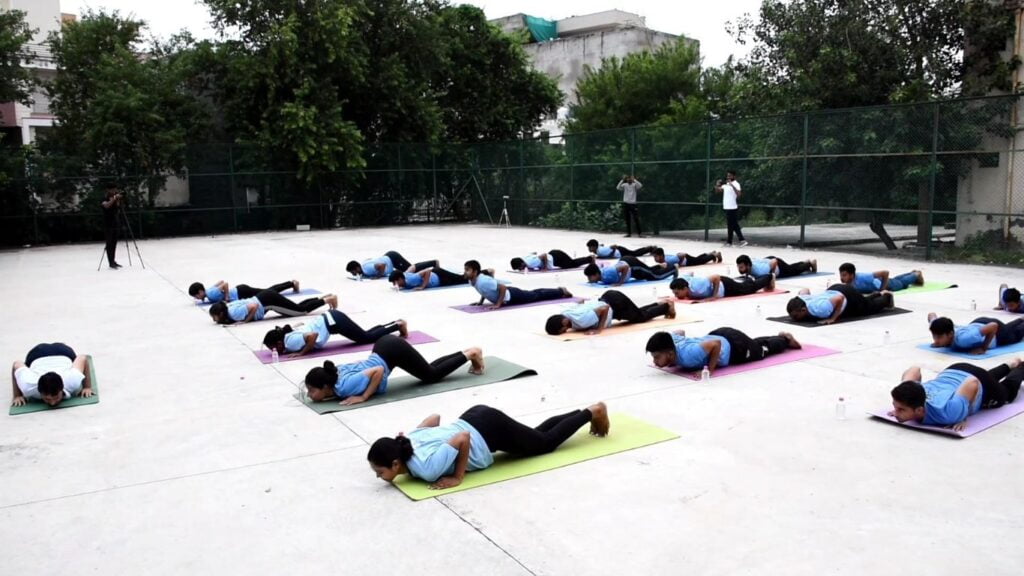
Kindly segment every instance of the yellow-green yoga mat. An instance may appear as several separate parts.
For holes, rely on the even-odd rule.
[[[957,285],[944,282],[925,282],[925,285],[913,285],[901,291],[893,292],[898,300],[900,295],[933,292],[959,287]]]
[[[503,454],[496,454],[494,463],[490,468],[467,473],[459,486],[444,490],[431,490],[427,482],[408,476],[400,476],[394,484],[412,500],[422,500],[538,473],[678,438],[677,434],[624,414],[612,414],[610,434],[604,438],[589,435],[589,425],[583,427],[574,436],[553,452],[545,455],[527,458],[513,458]]]
[[[24,406],[11,406],[9,410],[9,415],[17,415],[63,408],[67,408],[84,405],[95,404],[99,402],[98,383],[95,374],[95,367],[92,357],[88,355],[89,361],[88,360],[89,371],[88,378],[94,394],[90,397],[85,398],[78,396],[66,399],[62,401],[55,407],[50,406],[40,400],[29,400]]]

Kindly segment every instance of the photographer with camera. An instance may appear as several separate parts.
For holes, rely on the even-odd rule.
[[[116,270],[122,267],[115,259],[118,236],[119,220],[119,212],[122,208],[123,196],[114,183],[106,184],[104,200],[100,203],[103,210],[104,227],[105,239],[106,243],[105,248],[109,267]]]
[[[637,236],[642,238],[642,231],[638,213],[637,198],[638,191],[644,186],[631,175],[624,175],[615,188],[623,193],[623,214],[625,219],[627,231],[626,237],[632,237],[632,222],[636,223]]]

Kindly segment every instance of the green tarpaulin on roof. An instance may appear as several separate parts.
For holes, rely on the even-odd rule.
[[[548,41],[557,38],[557,22],[555,21],[526,15],[525,18],[526,25],[535,41],[540,42]]]

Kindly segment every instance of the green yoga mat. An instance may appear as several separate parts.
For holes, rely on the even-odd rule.
[[[294,397],[311,409],[322,415],[330,413],[362,408],[385,403],[399,401],[411,398],[495,383],[527,376],[538,375],[535,370],[493,356],[485,356],[485,373],[481,375],[468,374],[469,364],[459,368],[456,372],[439,382],[432,384],[423,384],[418,380],[410,376],[406,376],[390,379],[386,393],[372,397],[365,402],[349,406],[340,405],[338,399],[322,402],[310,402],[303,392],[296,393]]]
[[[496,455],[494,464],[488,469],[468,472],[459,486],[444,490],[431,490],[427,482],[408,476],[403,476],[395,480],[395,485],[412,500],[422,500],[534,474],[678,438],[677,434],[624,414],[612,414],[610,434],[602,438],[591,436],[586,425],[554,452],[540,456],[528,458],[513,458],[503,454]]]
[[[959,287],[955,284],[952,284],[940,282],[925,282],[924,286],[914,285],[906,289],[894,293],[898,299],[900,295],[909,294],[933,292]]]
[[[85,398],[78,396],[70,398],[64,400],[54,407],[48,405],[40,400],[29,400],[24,406],[11,406],[9,410],[9,415],[17,415],[85,405],[95,404],[99,402],[98,389],[98,382],[95,375],[95,367],[91,356],[88,356],[89,360],[88,364],[89,368],[88,378],[93,390],[93,396]]]

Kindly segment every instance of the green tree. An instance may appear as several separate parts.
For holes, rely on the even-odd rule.
[[[15,101],[27,104],[30,102],[31,92],[35,84],[35,78],[28,69],[22,66],[24,57],[24,47],[33,39],[33,31],[24,20],[24,12],[13,10],[8,11],[0,11],[0,102],[8,102]]]

